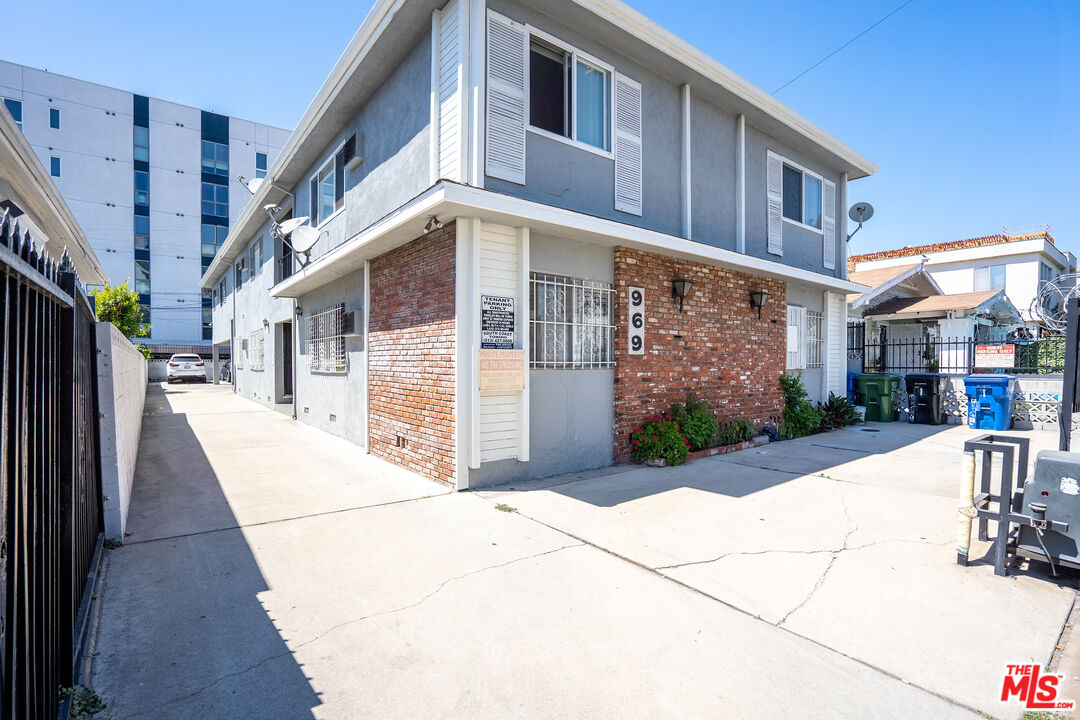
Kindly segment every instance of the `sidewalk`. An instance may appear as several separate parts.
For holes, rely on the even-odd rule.
[[[150,388],[127,544],[110,554],[93,684],[109,700],[116,720],[131,718],[587,717],[650,718],[977,718],[971,711],[584,541],[496,505],[479,494],[455,494],[365,454],[359,449],[211,386]]]

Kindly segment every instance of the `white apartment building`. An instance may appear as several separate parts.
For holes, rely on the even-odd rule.
[[[251,195],[237,177],[263,178],[289,135],[288,131],[0,60],[0,97],[78,221],[113,285],[125,282],[139,292],[146,320],[152,327],[146,344],[210,345],[212,309],[210,298],[200,290],[200,280]]]
[[[1004,290],[1010,301],[1020,313],[1026,325],[1032,321],[1030,309],[1041,282],[1051,281],[1063,274],[1076,272],[1077,263],[1075,255],[1059,248],[1050,229],[1044,227],[1029,231],[1005,232],[1001,234],[948,242],[910,246],[898,249],[850,256],[848,262],[849,272],[861,272],[916,263],[925,257],[925,266],[944,295],[997,290]]]

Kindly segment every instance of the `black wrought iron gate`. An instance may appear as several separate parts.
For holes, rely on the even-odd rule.
[[[67,257],[57,264],[35,249],[29,236],[20,234],[13,219],[0,217],[0,316],[4,331],[0,347],[0,641],[0,718],[56,718],[59,688],[72,685],[76,622],[102,535],[94,315],[83,288]]]

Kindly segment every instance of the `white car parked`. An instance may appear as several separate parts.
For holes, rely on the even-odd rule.
[[[172,383],[176,381],[196,380],[205,383],[206,379],[205,362],[196,354],[175,354],[170,357],[167,366],[167,382]]]

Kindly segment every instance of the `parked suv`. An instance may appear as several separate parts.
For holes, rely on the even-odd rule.
[[[167,366],[167,382],[171,383],[175,381],[196,380],[206,383],[205,362],[196,354],[175,354],[170,357]]]

